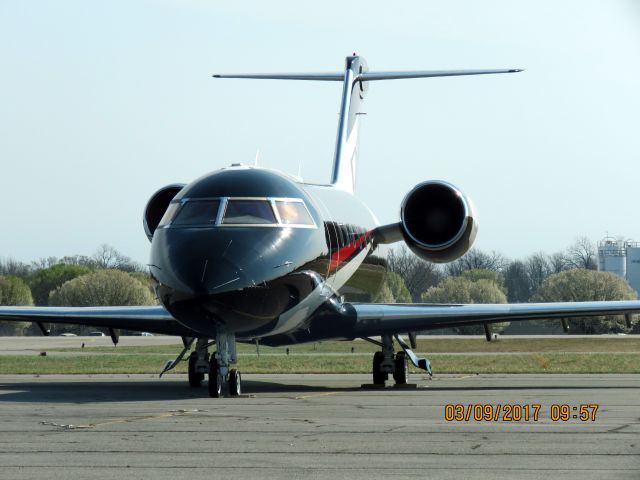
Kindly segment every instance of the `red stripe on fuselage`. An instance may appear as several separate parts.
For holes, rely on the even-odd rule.
[[[329,274],[338,269],[339,265],[345,263],[350,256],[363,245],[371,234],[370,231],[362,235],[357,239],[347,245],[336,251],[332,254],[329,266]]]

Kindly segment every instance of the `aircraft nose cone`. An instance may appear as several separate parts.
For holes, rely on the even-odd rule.
[[[210,230],[202,229],[184,229],[166,230],[159,235],[152,246],[152,272],[166,292],[171,291],[171,301],[180,301],[188,298],[209,296],[259,285],[270,280],[280,272],[273,267],[279,262],[269,257],[278,250],[275,246],[280,234],[277,229],[266,228],[251,230],[239,228],[227,229],[215,228]]]
[[[199,251],[195,249],[188,253],[180,254],[178,258],[173,260],[175,280],[174,284],[176,293],[179,297],[199,297],[218,294],[253,286],[262,281],[264,274],[263,262],[260,254],[253,249],[240,252],[232,244],[221,250]]]

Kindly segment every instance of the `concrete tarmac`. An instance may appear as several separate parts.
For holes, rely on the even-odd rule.
[[[242,383],[246,394],[238,398],[209,399],[205,389],[189,389],[184,376],[106,376],[0,376],[0,479],[78,479],[82,478],[137,479],[215,478],[288,479],[306,478],[357,479],[410,478],[459,479],[640,479],[640,375],[436,375],[432,381],[415,374],[416,389],[363,390],[359,385],[370,381],[369,375],[246,375]],[[477,405],[540,404],[538,420],[445,421],[445,404]],[[553,404],[599,404],[595,420],[552,421]]]

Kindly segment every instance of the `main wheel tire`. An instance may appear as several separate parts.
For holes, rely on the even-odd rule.
[[[241,376],[240,372],[236,369],[231,369],[229,373],[229,378],[228,382],[229,386],[229,392],[231,396],[239,396],[241,393]]]
[[[210,397],[215,398],[219,398],[222,393],[222,389],[223,379],[220,373],[219,367],[216,359],[212,359],[210,362],[208,389]]]
[[[372,366],[373,382],[376,385],[384,385],[386,380],[388,376],[387,373],[381,372],[381,365],[384,359],[384,354],[380,351],[374,353]]]
[[[395,383],[400,385],[404,385],[408,383],[408,361],[405,352],[401,351],[396,354],[394,361],[394,371],[393,376]]]
[[[197,352],[191,352],[188,363],[188,379],[190,387],[197,388],[201,387],[202,382],[204,379],[204,373],[200,373],[196,371],[197,356]]]

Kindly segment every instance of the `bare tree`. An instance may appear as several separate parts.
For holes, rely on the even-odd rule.
[[[464,271],[474,269],[481,269],[492,270],[500,273],[507,266],[507,260],[503,255],[495,251],[489,253],[473,248],[464,255],[458,259],[446,265],[445,272],[448,276],[460,276]]]
[[[510,263],[504,271],[505,286],[507,290],[507,298],[510,303],[514,303],[527,302],[531,296],[531,284],[526,266],[524,262],[517,260]]]
[[[85,255],[80,255],[76,254],[76,255],[65,256],[61,259],[59,263],[62,263],[68,265],[75,265],[84,266],[92,268],[98,267],[97,262],[92,258]]]
[[[118,258],[120,254],[115,248],[106,244],[102,244],[98,249],[93,256],[93,259],[96,263],[99,268],[106,269],[113,268],[111,269],[116,269],[118,265]]]
[[[567,250],[567,260],[571,268],[585,269],[590,270],[597,270],[597,253],[595,245],[590,239],[585,236],[579,236],[576,240]]]
[[[546,254],[542,252],[538,252],[528,257],[525,262],[530,284],[530,292],[535,293],[543,282],[551,273],[551,268]]]
[[[31,272],[31,267],[27,264],[19,261],[12,258],[8,258],[4,259],[0,259],[0,275],[5,276],[13,276],[21,278],[26,278]]]
[[[144,267],[134,261],[129,257],[122,254],[113,247],[106,244],[102,244],[93,256],[93,260],[98,268],[109,269],[115,269],[127,272],[144,271]]]
[[[550,270],[552,274],[561,272],[571,268],[567,255],[562,252],[558,252],[548,256],[548,265]]]
[[[61,262],[58,258],[54,256],[48,257],[42,257],[39,259],[31,262],[31,266],[32,270],[36,271],[52,267]]]
[[[388,255],[387,264],[388,270],[399,275],[404,281],[406,286],[410,293],[413,302],[419,302],[423,293],[431,287],[436,285],[442,280],[443,276],[442,272],[439,267],[435,264],[422,260],[407,249],[404,245],[399,248],[391,250]]]

